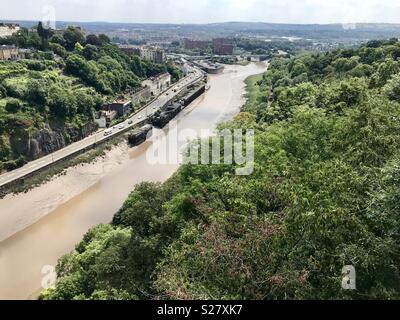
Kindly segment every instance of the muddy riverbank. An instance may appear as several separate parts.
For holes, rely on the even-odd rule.
[[[25,194],[12,195],[0,200],[0,244],[0,299],[25,299],[34,297],[40,289],[44,275],[42,271],[44,266],[54,266],[60,256],[72,250],[89,228],[101,223],[108,223],[114,214],[121,206],[135,185],[143,181],[166,181],[179,167],[178,163],[150,164],[146,155],[154,148],[152,141],[148,141],[137,147],[130,148],[123,142],[108,152],[106,156],[91,164],[86,164],[68,169],[65,175],[57,177],[47,183],[32,190]],[[245,80],[248,76],[264,72],[266,68],[265,64],[256,64],[252,63],[246,66],[227,66],[222,74],[209,76],[211,88],[177,116],[178,130],[190,129],[197,131],[214,129],[219,122],[232,118],[240,109],[244,102]],[[166,128],[162,130],[154,130],[153,135],[156,137],[160,135],[168,137],[170,129]]]

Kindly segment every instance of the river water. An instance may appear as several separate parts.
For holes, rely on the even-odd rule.
[[[126,146],[120,146],[111,151],[109,156],[96,163],[70,169],[65,176],[55,178],[50,182],[24,194],[10,196],[0,201],[0,231],[5,239],[0,242],[0,299],[32,299],[36,297],[49,270],[47,266],[55,266],[59,257],[71,251],[89,229],[97,224],[110,222],[114,214],[122,205],[135,185],[143,181],[162,182],[169,178],[178,168],[180,164],[149,164],[147,153],[152,147],[153,141],[148,141],[138,147],[130,149]],[[261,73],[266,70],[266,65],[252,63],[246,66],[227,66],[222,74],[209,76],[211,88],[177,116],[178,130],[192,129],[198,132],[207,129],[214,129],[219,122],[232,118],[240,109],[244,102],[244,81],[248,76]],[[171,134],[168,128],[163,130],[154,130],[154,136]]]

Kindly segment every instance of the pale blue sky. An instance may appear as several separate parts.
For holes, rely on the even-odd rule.
[[[246,21],[292,23],[335,23],[374,22],[400,23],[400,0],[33,0],[0,0],[0,19],[8,19],[41,20],[49,11],[49,6],[54,8],[57,20],[82,21],[142,22],[157,23],[200,23],[234,21]]]

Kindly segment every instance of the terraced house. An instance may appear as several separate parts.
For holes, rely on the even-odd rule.
[[[18,60],[19,58],[19,51],[17,47],[13,46],[6,45],[2,45],[1,47],[0,45],[0,61],[7,61]]]
[[[20,26],[18,24],[14,24],[0,23],[0,38],[3,38],[11,36],[20,30]]]

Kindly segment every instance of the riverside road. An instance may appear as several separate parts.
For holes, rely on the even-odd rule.
[[[173,98],[183,91],[186,87],[199,81],[203,78],[204,74],[202,71],[196,68],[188,68],[190,72],[187,76],[176,83],[164,92],[148,105],[125,121],[116,126],[110,134],[106,136],[104,130],[96,132],[96,133],[55,152],[31,162],[20,168],[0,175],[0,187],[4,186],[15,181],[23,178],[52,164],[93,146],[96,144],[116,136],[141,123],[145,120],[150,117],[169,102]]]

